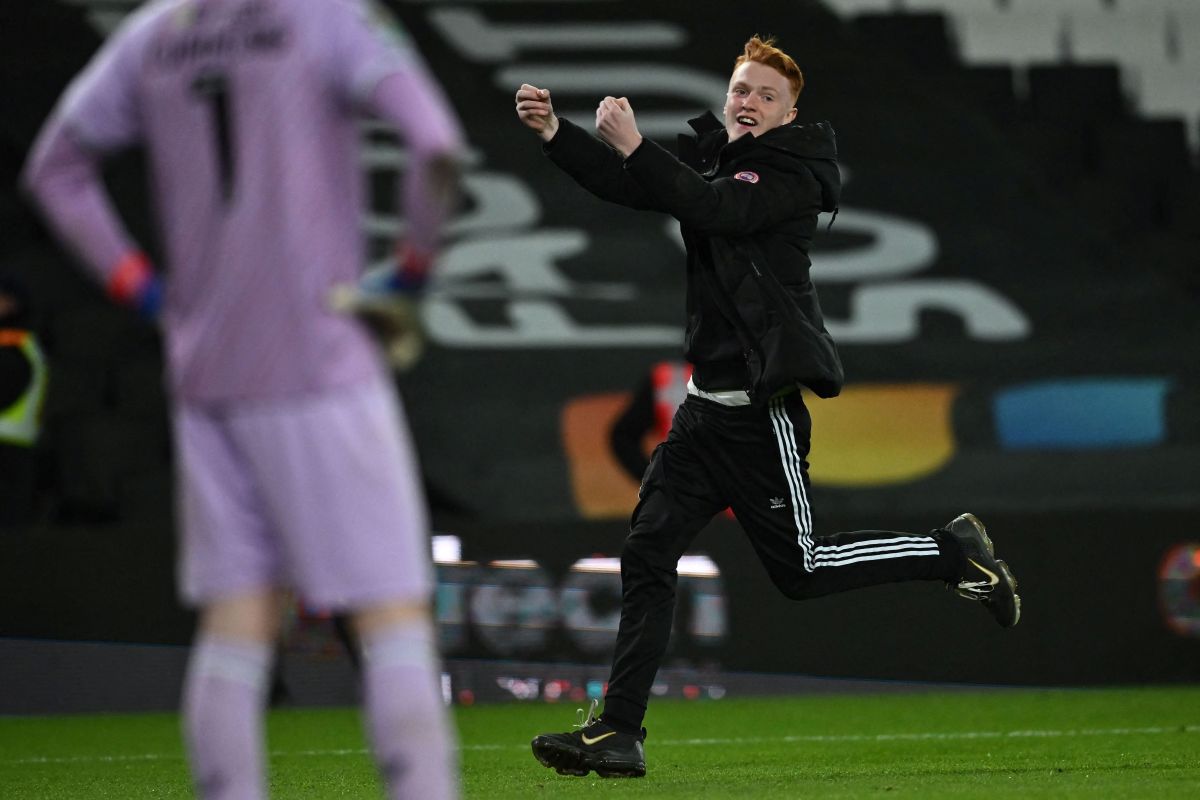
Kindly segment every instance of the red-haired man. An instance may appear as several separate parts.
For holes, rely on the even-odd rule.
[[[629,100],[610,96],[599,102],[595,124],[599,139],[555,115],[549,90],[525,84],[515,93],[518,118],[541,137],[548,157],[595,196],[629,207],[665,212],[679,220],[687,254],[687,320],[685,356],[695,366],[686,397],[647,470],[622,554],[623,607],[603,717],[592,712],[578,731],[537,736],[531,744],[538,761],[564,774],[642,776],[645,772],[643,720],[652,683],[667,647],[673,617],[677,561],[701,529],[725,507],[730,505],[776,586],[789,598],[805,599],[888,582],[935,579],[982,603],[1003,627],[1015,625],[1021,612],[1015,581],[1005,562],[997,560],[982,524],[968,513],[927,534],[865,531],[819,535],[813,532],[807,471],[811,421],[798,388],[806,386],[823,398],[838,394],[844,377],[839,357],[825,326],[810,274],[808,252],[820,212],[836,212],[840,188],[834,132],[828,123],[796,123],[796,100],[805,83],[794,60],[768,40],[754,36],[734,64],[721,123],[712,113],[691,121],[696,137],[681,137],[679,158],[641,136]]]

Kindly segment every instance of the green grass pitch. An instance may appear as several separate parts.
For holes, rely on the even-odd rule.
[[[529,741],[538,732],[569,729],[575,719],[574,704],[513,704],[457,709],[465,798],[861,798],[1200,798],[1200,687],[1090,690],[1011,690],[858,695],[812,695],[696,702],[664,701],[653,703],[647,722],[648,777],[640,779],[565,778],[538,765],[530,754]],[[139,714],[0,718],[0,797],[11,800],[191,797],[174,714]],[[357,711],[320,709],[274,711],[269,718],[271,787],[276,798],[380,798],[381,794],[364,744]]]

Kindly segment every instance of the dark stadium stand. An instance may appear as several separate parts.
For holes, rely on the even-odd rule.
[[[933,12],[911,12],[886,14],[861,14],[852,20],[853,31],[865,48],[870,50],[881,49],[899,51],[909,63],[922,70],[944,70],[956,67],[958,63],[945,14]]]
[[[874,524],[930,528],[969,508],[989,520],[1027,587],[1028,614],[1003,652],[944,598],[883,590],[828,613],[822,600],[795,610],[772,595],[733,523],[720,519],[699,540],[727,578],[731,635],[710,657],[726,666],[861,677],[868,662],[876,675],[920,680],[924,648],[887,627],[918,612],[964,646],[931,679],[1029,683],[1091,683],[1200,679],[1200,640],[1165,624],[1164,557],[1198,537],[1200,443],[1196,359],[1200,349],[1200,4],[1168,0],[798,0],[714,5],[703,17],[669,2],[546,2],[471,5],[478,30],[441,33],[456,17],[440,3],[386,3],[407,27],[464,115],[476,157],[467,174],[467,207],[446,255],[454,270],[426,304],[432,346],[417,369],[399,378],[429,481],[445,494],[433,511],[438,529],[459,536],[468,562],[534,558],[558,582],[577,557],[618,553],[634,486],[619,484],[613,497],[582,498],[573,472],[614,468],[604,446],[608,421],[649,363],[679,356],[682,289],[680,253],[668,221],[601,204],[555,171],[511,117],[512,76],[548,74],[560,108],[588,111],[599,95],[624,90],[595,76],[637,76],[645,88],[627,91],[638,114],[681,129],[704,89],[722,86],[741,43],[752,32],[775,33],[807,73],[800,117],[833,121],[847,180],[840,215],[814,243],[814,277],[851,381],[842,399],[816,403],[812,478],[818,526],[846,530]],[[178,643],[187,640],[189,617],[170,602],[171,454],[155,332],[105,302],[48,240],[11,188],[33,133],[62,86],[133,2],[74,0],[36,3],[22,15],[19,40],[0,11],[0,85],[16,88],[17,112],[3,117],[2,262],[32,285],[54,373],[42,450],[48,464],[40,523],[18,541],[0,542],[0,636]],[[119,204],[142,240],[151,236],[136,157],[118,163],[110,175]],[[589,23],[660,23],[664,44],[583,44]],[[780,629],[751,621],[749,607],[805,623],[812,636],[804,646],[779,647]],[[538,661],[583,658],[556,626],[545,649],[513,655]],[[387,152],[367,165],[376,185],[390,185],[402,160]],[[570,31],[571,36],[512,37],[525,21]],[[456,657],[495,657],[481,637],[467,637]],[[1102,582],[1061,573],[1078,556]],[[54,570],[85,572],[74,592]],[[391,224],[386,197],[372,222]],[[30,51],[56,59],[37,72]],[[471,623],[470,593],[455,612]],[[568,434],[583,434],[583,445],[568,453]],[[929,467],[888,472],[896,463]]]
[[[1200,9],[1169,0],[1128,2],[1089,0],[1059,3],[953,2],[862,2],[831,0],[829,7],[844,14],[863,45],[886,49],[923,72],[922,76],[946,94],[977,106],[1007,129],[1019,118],[1018,132],[1026,152],[1045,167],[1084,182],[1078,197],[1083,200],[1095,190],[1097,173],[1102,184],[1110,174],[1113,140],[1130,147],[1121,158],[1126,172],[1142,169],[1158,178],[1129,186],[1133,221],[1144,227],[1162,227],[1193,206],[1197,183],[1194,153],[1200,137],[1200,90],[1193,79],[1190,92],[1171,108],[1152,101],[1157,83],[1169,84],[1171,77],[1156,81],[1149,74],[1171,73],[1170,66],[1200,62]],[[976,40],[992,35],[999,44],[995,52],[972,49]],[[1030,39],[1048,45],[1029,53]],[[1160,179],[1168,171],[1172,176],[1169,187]],[[1186,41],[1194,50],[1181,51]]]

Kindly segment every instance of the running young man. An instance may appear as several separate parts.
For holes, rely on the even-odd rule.
[[[160,280],[111,209],[98,169],[104,155],[137,144],[145,145],[168,266],[161,307],[177,457],[181,596],[199,609],[199,623],[183,691],[184,732],[197,790],[203,798],[262,798],[266,793],[262,720],[270,664],[287,586],[313,604],[349,614],[363,647],[365,719],[373,751],[391,798],[447,798],[457,796],[456,753],[441,697],[438,660],[429,609],[432,581],[426,514],[406,424],[380,352],[361,322],[330,310],[331,291],[357,282],[364,258],[358,112],[368,110],[396,126],[410,149],[403,204],[409,229],[396,285],[416,286],[433,255],[452,192],[462,139],[459,122],[413,48],[368,20],[366,5],[355,0],[155,0],[134,14],[70,86],[39,137],[23,178],[53,227],[115,299],[154,317],[160,304]]]
[[[631,104],[624,98],[604,97],[595,113],[598,139],[554,113],[549,90],[525,84],[516,93],[517,117],[542,138],[547,156],[594,196],[626,206],[669,213],[680,222],[687,255],[687,320],[685,354],[695,369],[666,441],[657,448],[646,471],[621,558],[623,593],[622,613],[603,715],[590,714],[580,731],[536,736],[531,746],[540,763],[572,775],[644,776],[643,720],[652,683],[664,655],[672,625],[678,560],[711,517],[730,505],[776,586],[789,598],[803,599],[889,582],[939,579],[983,604],[1003,627],[1016,625],[1021,611],[1016,582],[1005,563],[996,559],[982,523],[967,513],[928,534],[864,531],[820,536],[812,530],[807,463],[811,421],[798,388],[805,385],[822,398],[837,395],[844,381],[839,356],[825,327],[810,272],[808,252],[820,211],[836,211],[840,190],[834,133],[828,123],[798,124],[795,104],[804,80],[794,60],[768,40],[752,37],[734,64],[721,123],[712,113],[691,121],[696,137],[681,137],[679,158],[639,134]]]

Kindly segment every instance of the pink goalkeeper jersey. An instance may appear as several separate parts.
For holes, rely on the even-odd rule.
[[[280,398],[360,381],[380,371],[375,347],[359,323],[328,310],[331,287],[358,279],[364,255],[360,221],[364,192],[356,111],[373,109],[397,127],[415,159],[454,152],[462,145],[458,122],[413,49],[369,21],[363,4],[350,0],[156,0],[135,14],[108,42],[68,90],[35,148],[26,179],[58,228],[103,280],[133,244],[106,204],[77,199],[69,181],[42,178],[39,157],[51,163],[55,136],[71,137],[86,153],[99,155],[140,143],[145,144],[167,264],[163,322],[171,383],[176,397],[193,402]],[[419,192],[407,191],[406,215],[420,217]],[[90,191],[99,176],[84,177],[84,188]]]

